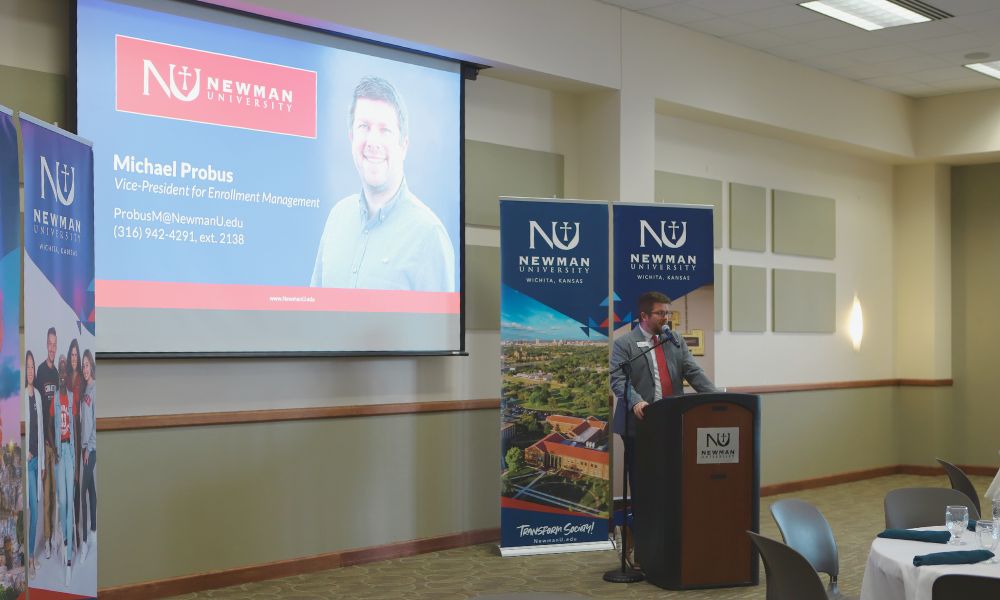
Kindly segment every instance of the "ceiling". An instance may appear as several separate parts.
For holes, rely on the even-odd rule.
[[[912,97],[923,97],[988,89],[1000,89],[1000,81],[964,67],[967,63],[1000,60],[1000,0],[923,0],[928,4],[952,14],[953,18],[868,32],[798,6],[803,0],[600,0],[605,3],[621,7],[852,80]],[[964,55],[974,53],[987,53],[990,57],[971,60]]]

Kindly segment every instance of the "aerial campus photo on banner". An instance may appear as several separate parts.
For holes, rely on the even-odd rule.
[[[502,371],[501,430],[501,548],[505,551],[564,545],[608,543],[609,487],[609,407],[607,398],[608,314],[608,204],[596,203],[502,199],[501,204],[501,367]]]

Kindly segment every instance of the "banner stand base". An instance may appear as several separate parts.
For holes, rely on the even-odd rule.
[[[500,547],[501,557],[526,556],[531,555],[576,552],[613,550],[614,546],[610,540],[606,541],[568,544],[558,544],[534,546],[506,547]]]
[[[606,572],[603,577],[604,581],[612,583],[637,583],[645,580],[644,574],[636,570],[628,569],[624,571],[620,569],[614,569],[614,570]]]

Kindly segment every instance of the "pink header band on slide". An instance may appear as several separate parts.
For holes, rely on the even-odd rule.
[[[317,136],[317,72],[124,36],[116,35],[116,111],[312,138]]]
[[[460,294],[456,292],[430,292],[329,288],[291,287],[251,285],[157,282],[111,280],[96,280],[96,298],[100,308],[142,308],[263,311],[313,311],[370,313],[395,312],[441,314],[458,314],[460,310]]]

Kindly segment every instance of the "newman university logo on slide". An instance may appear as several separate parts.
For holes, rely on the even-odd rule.
[[[46,157],[43,154],[40,158],[40,182],[41,198],[46,200],[46,189],[48,189],[63,206],[70,206],[74,200],[76,167],[55,160],[55,168],[53,172]]]
[[[115,37],[116,79],[116,111],[297,136],[315,138],[317,133],[317,75],[314,71],[120,35]]]
[[[143,96],[150,96],[150,78],[157,82],[165,95],[184,102],[190,102],[198,98],[201,88],[201,68],[195,68],[189,71],[188,66],[184,65],[179,67],[173,63],[169,64],[169,85],[158,71],[154,62],[148,59],[143,59]],[[195,78],[190,87],[188,81],[191,76]],[[181,86],[177,86],[177,76],[182,80]],[[290,101],[290,92],[288,96]]]

